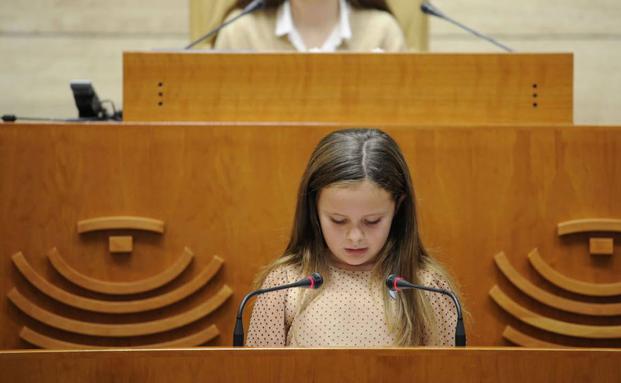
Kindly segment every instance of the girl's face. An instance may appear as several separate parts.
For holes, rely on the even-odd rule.
[[[395,202],[389,193],[368,180],[358,182],[329,186],[320,191],[318,202],[318,213],[323,235],[335,264],[344,268],[360,270],[368,270],[372,268],[379,252],[387,240],[395,210]]]

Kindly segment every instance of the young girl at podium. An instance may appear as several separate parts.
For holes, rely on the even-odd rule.
[[[396,142],[382,131],[371,129],[353,129],[334,132],[323,138],[312,154],[300,184],[291,238],[283,255],[265,269],[258,279],[258,285],[265,288],[291,283],[314,272],[320,272],[325,282],[316,290],[296,288],[260,295],[253,308],[246,345],[257,347],[330,347],[334,346],[351,347],[411,346],[425,345],[453,346],[457,316],[452,301],[444,295],[420,290],[403,290],[395,294],[390,294],[385,283],[387,275],[396,274],[413,283],[454,291],[451,279],[435,259],[425,249],[419,236],[414,193],[408,167]]]
[[[265,0],[264,7],[235,21],[219,32],[214,45],[214,49],[231,50],[281,51],[315,51],[322,52],[345,51],[401,51],[405,49],[404,36],[397,22],[391,13],[385,0]],[[226,17],[229,20],[239,14],[243,8],[249,4],[252,0],[238,0],[233,11]]]

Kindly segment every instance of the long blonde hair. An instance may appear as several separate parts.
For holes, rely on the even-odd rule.
[[[414,283],[421,283],[419,271],[425,270],[448,282],[454,290],[450,277],[443,268],[425,249],[419,235],[414,191],[407,164],[396,142],[388,134],[376,129],[348,129],[334,132],[323,138],[312,153],[299,187],[294,222],[289,242],[282,256],[268,266],[259,274],[255,283],[261,285],[271,271],[285,265],[295,265],[303,276],[316,271],[323,275],[327,282],[329,277],[328,266],[329,251],[323,237],[317,210],[317,203],[320,191],[326,187],[341,183],[369,180],[390,193],[396,204],[396,209],[387,241],[378,255],[373,272],[373,281],[381,286],[387,275],[393,273],[401,276]],[[399,294],[396,302],[391,302],[387,293],[383,295],[385,311],[390,330],[394,333],[398,345],[421,345],[432,340],[425,338],[426,334],[435,334],[437,328],[433,311],[425,294],[419,290],[406,290]],[[320,291],[306,294],[298,311],[302,310]]]

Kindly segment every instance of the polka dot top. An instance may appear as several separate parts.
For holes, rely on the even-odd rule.
[[[302,312],[297,312],[297,305],[306,289],[290,289],[268,293],[258,297],[252,312],[246,344],[251,347],[390,347],[396,345],[396,337],[389,331],[384,312],[384,304],[382,298],[385,288],[371,285],[372,272],[345,270],[331,266],[329,278]],[[430,292],[425,292],[435,313],[438,334],[426,333],[424,337],[424,344],[431,346],[454,346],[454,333],[457,319],[454,306],[450,298],[444,295]],[[267,277],[262,288],[266,288],[293,282],[301,278],[294,266],[282,266],[273,270]],[[448,284],[431,273],[422,271],[420,283],[429,286],[448,290]]]

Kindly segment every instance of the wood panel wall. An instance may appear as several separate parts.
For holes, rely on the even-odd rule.
[[[23,326],[69,342],[106,346],[130,346],[164,342],[217,324],[221,335],[208,345],[230,345],[235,309],[259,267],[280,254],[288,240],[298,183],[309,156],[319,139],[339,126],[188,124],[2,124],[0,134],[0,349],[32,348],[17,335]],[[423,238],[430,251],[447,264],[463,288],[463,300],[470,314],[468,319],[469,345],[509,345],[501,336],[507,325],[544,341],[573,346],[621,346],[619,339],[593,340],[552,334],[518,321],[494,303],[487,294],[495,284],[519,304],[542,315],[574,323],[619,326],[621,317],[598,318],[560,312],[528,299],[509,283],[494,264],[494,256],[502,251],[516,270],[544,290],[580,301],[590,299],[561,291],[546,281],[529,266],[527,254],[536,247],[544,260],[562,274],[588,282],[611,283],[620,281],[619,235],[613,233],[615,255],[589,256],[589,234],[557,235],[557,223],[579,218],[621,218],[621,131],[618,127],[560,126],[476,126],[458,127],[392,126],[385,129],[398,141],[408,161],[417,192]],[[142,314],[107,315],[86,312],[55,302],[31,286],[12,263],[11,257],[20,250],[31,266],[47,280],[72,293],[98,299],[111,299],[74,286],[54,271],[46,255],[54,246],[69,265],[89,277],[114,282],[128,282],[155,276],[175,264],[187,245],[195,255],[190,268],[169,284],[154,291],[130,296],[137,299],[160,295],[179,287],[197,275],[217,254],[225,263],[207,286],[176,305]],[[188,311],[215,295],[225,284],[233,288],[233,296],[213,313],[185,327],[161,334],[127,338],[101,338],[56,330],[24,315],[6,296],[13,287],[41,307],[69,318],[100,323],[137,323],[161,319]],[[77,234],[78,220],[117,215],[147,217],[165,221],[164,234],[131,230],[116,230]],[[132,254],[111,254],[108,250],[108,237],[133,235]],[[603,297],[596,302],[619,302],[619,297]]]

